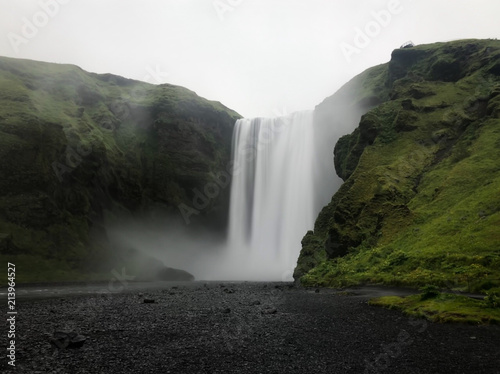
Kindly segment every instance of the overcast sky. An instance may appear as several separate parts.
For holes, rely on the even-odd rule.
[[[0,55],[53,62],[75,64],[88,71],[116,74],[153,83],[169,83],[184,86],[209,99],[219,101],[246,117],[267,116],[313,108],[348,80],[368,67],[389,61],[392,50],[409,40],[419,44],[467,38],[500,38],[500,1],[494,0],[196,0],[0,0]]]

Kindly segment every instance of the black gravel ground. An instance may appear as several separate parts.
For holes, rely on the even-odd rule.
[[[500,326],[481,326],[436,324],[420,319],[411,319],[397,312],[367,305],[368,295],[337,292],[333,290],[304,290],[282,283],[205,283],[193,282],[154,290],[74,296],[18,300],[16,328],[16,367],[11,369],[3,359],[4,372],[31,373],[162,373],[424,373],[500,373]],[[49,344],[50,336],[57,330],[75,331],[88,337],[83,347],[74,349],[58,349]],[[144,303],[145,298],[154,299],[154,303]]]

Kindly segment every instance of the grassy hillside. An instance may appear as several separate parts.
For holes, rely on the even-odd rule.
[[[238,114],[219,103],[206,100],[184,88],[166,84],[157,86],[116,76],[91,74],[75,66],[54,64],[0,57],[0,260],[16,263],[18,270],[18,281],[40,281],[88,278],[106,268],[112,253],[103,224],[105,218],[112,219],[123,213],[150,217],[154,214],[171,215],[183,221],[177,205],[184,203],[191,208],[195,190],[203,191],[205,186],[215,180],[218,172],[226,169],[230,159],[232,128]],[[194,223],[211,223],[214,229],[225,227],[229,188],[221,188],[221,192],[207,203],[207,207],[190,217]]]
[[[495,40],[464,40],[448,43],[439,43],[395,50],[389,63],[378,67],[375,74],[363,73],[363,84],[357,84],[358,97],[370,97],[365,91],[379,92],[378,97],[370,101],[376,105],[362,117],[358,128],[351,134],[341,138],[335,147],[335,167],[344,184],[318,216],[314,229],[306,234],[294,277],[306,285],[338,286],[368,282],[417,286],[430,283],[444,287],[477,290],[492,289],[500,285],[500,42]]]

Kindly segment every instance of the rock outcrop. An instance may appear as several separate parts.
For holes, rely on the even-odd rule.
[[[474,282],[478,288],[499,286],[500,251],[500,167],[498,161],[500,157],[500,76],[498,68],[500,61],[500,42],[495,40],[464,40],[395,50],[389,63],[372,69],[355,78],[329,100],[342,96],[346,90],[357,97],[371,97],[372,108],[365,111],[356,130],[338,141],[334,147],[335,169],[344,182],[331,201],[319,214],[313,230],[304,235],[302,250],[294,276],[306,285],[326,285],[335,286],[365,282],[379,282],[412,285],[431,283],[450,286]],[[366,86],[379,95],[367,95]],[[357,81],[357,87],[353,93],[352,87]]]
[[[127,216],[140,216],[146,219],[161,216],[174,217],[183,224],[185,218],[195,231],[197,225],[222,232],[226,226],[229,195],[226,175],[220,175],[229,165],[233,123],[241,116],[219,103],[206,100],[185,88],[167,84],[153,85],[108,74],[103,75],[88,73],[75,66],[46,63],[0,57],[0,255],[24,269],[18,280],[24,281],[76,279],[78,274],[98,273],[100,268],[109,270],[108,263],[113,251],[106,234],[105,221]],[[203,207],[193,207],[193,199],[199,194],[207,194],[211,195],[203,201]]]

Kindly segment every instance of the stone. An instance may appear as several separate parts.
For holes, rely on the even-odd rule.
[[[277,313],[277,309],[276,308],[268,307],[266,308],[262,310],[261,309],[261,314],[266,315],[272,314],[276,314]]]
[[[56,331],[50,338],[51,345],[58,349],[73,349],[82,347],[85,342],[87,338],[84,336],[73,331]]]

